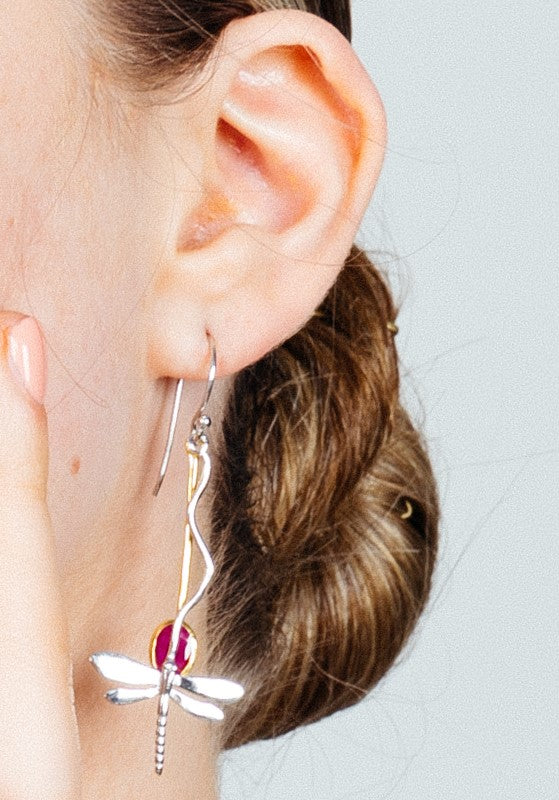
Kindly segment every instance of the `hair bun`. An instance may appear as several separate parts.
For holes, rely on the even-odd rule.
[[[211,660],[248,687],[246,696],[229,715],[224,732],[224,747],[281,734],[360,700],[388,670],[410,634],[427,600],[437,549],[438,502],[434,478],[420,437],[400,403],[397,358],[389,322],[395,320],[395,310],[386,282],[361,250],[354,247],[338,280],[304,329],[236,377],[225,415],[213,511],[216,557],[219,573],[210,596]]]

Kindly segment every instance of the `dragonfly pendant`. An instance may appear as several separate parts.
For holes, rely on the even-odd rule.
[[[244,689],[238,683],[222,678],[187,676],[178,672],[175,664],[165,661],[161,670],[120,654],[109,652],[100,652],[90,656],[90,661],[106,679],[130,685],[107,690],[105,697],[114,704],[124,705],[159,696],[158,718],[156,732],[156,745],[155,766],[157,774],[161,774],[163,767],[165,747],[165,734],[170,698],[183,709],[196,716],[220,722],[224,716],[223,711],[213,703],[196,699],[191,694],[197,695],[226,703],[239,700],[244,695]]]
[[[213,384],[216,365],[215,344],[212,339],[212,361],[205,399],[193,421],[192,430],[186,449],[189,462],[187,496],[188,501],[182,565],[176,618],[158,626],[151,638],[150,651],[151,666],[121,654],[112,652],[96,652],[88,659],[104,678],[126,685],[107,690],[105,697],[114,704],[125,705],[159,696],[156,732],[155,771],[160,775],[163,769],[167,720],[171,699],[188,713],[210,720],[221,721],[225,713],[210,700],[226,703],[237,701],[244,696],[243,687],[234,681],[222,678],[190,676],[197,649],[196,637],[185,621],[187,615],[203,597],[215,570],[212,558],[198,528],[195,513],[198,502],[209,480],[210,468],[207,431],[211,420],[203,413]],[[200,585],[190,600],[186,601],[193,540],[197,546],[203,559],[205,569]],[[154,494],[158,491],[166,468],[177,417],[183,383],[182,378],[178,383],[169,438],[160,476]],[[193,694],[206,699],[196,699]]]

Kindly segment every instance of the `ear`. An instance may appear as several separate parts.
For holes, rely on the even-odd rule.
[[[207,330],[216,341],[218,376],[232,374],[252,363],[300,329],[323,299],[343,266],[381,169],[386,136],[385,114],[379,96],[347,40],[334,27],[317,16],[294,10],[264,12],[229,23],[217,45],[198,88],[161,113],[160,122],[174,152],[183,153],[188,139],[188,153],[175,162],[181,192],[169,201],[170,241],[150,292],[149,366],[154,375],[203,379],[207,368]]]

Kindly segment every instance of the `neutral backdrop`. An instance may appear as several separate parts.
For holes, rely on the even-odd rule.
[[[397,343],[401,355],[405,402],[424,431],[438,477],[443,509],[440,556],[430,606],[400,662],[361,705],[277,741],[242,748],[223,757],[222,800],[557,800],[559,796],[559,276],[559,35],[559,6],[553,1],[470,0],[466,3],[407,0],[356,0],[354,7],[354,44],[383,97],[389,122],[389,145],[383,173],[359,239],[387,270],[401,305]]]

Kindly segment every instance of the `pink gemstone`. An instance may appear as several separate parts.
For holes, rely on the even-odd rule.
[[[181,672],[189,662],[192,654],[191,645],[189,641],[190,635],[188,631],[183,627],[181,627],[175,661],[178,671]],[[169,624],[160,631],[156,639],[155,648],[155,657],[157,668],[161,669],[167,655],[171,640],[172,624]]]

